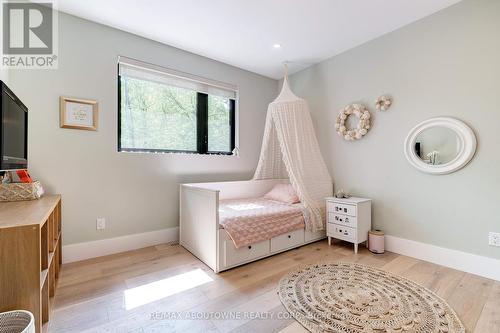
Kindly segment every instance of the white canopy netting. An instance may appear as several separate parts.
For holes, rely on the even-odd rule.
[[[269,104],[263,140],[259,162],[256,170],[253,179],[273,179],[288,178],[305,208],[306,212],[306,230],[316,231],[325,229],[325,197],[333,195],[333,186],[331,178],[321,154],[311,118],[307,101],[294,95],[288,84],[287,76],[285,75],[282,91],[275,101]]]

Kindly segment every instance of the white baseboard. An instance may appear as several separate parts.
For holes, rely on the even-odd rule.
[[[388,235],[385,236],[385,247],[387,251],[393,252],[466,272],[473,274],[500,281],[500,260],[424,243]],[[97,257],[141,248],[171,242],[175,242],[179,240],[179,227],[174,227],[150,232],[88,242],[67,245],[63,246],[63,263],[68,263]]]
[[[63,254],[63,263],[68,263],[127,251],[146,247],[165,243],[178,241],[179,237],[179,228],[177,227],[137,234],[128,235],[119,237],[67,245],[63,246],[62,252]]]
[[[392,252],[434,263],[473,274],[500,281],[500,260],[464,252],[441,247],[388,235],[385,236],[385,246],[386,250]]]

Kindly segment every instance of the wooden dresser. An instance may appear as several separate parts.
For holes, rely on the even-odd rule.
[[[36,332],[40,333],[43,325],[49,321],[50,308],[53,298],[62,260],[61,219],[61,197],[57,195],[51,195],[32,201],[0,203],[0,312],[21,309],[31,311],[35,318]]]

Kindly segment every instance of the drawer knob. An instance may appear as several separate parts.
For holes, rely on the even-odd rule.
[[[252,249],[252,246],[248,246],[248,249]]]
[[[291,237],[291,235],[288,235],[289,240]]]

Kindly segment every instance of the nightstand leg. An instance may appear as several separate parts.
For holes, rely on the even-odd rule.
[[[331,246],[331,237],[328,237],[328,245]]]
[[[354,251],[356,255],[358,252],[358,244],[354,244]]]

